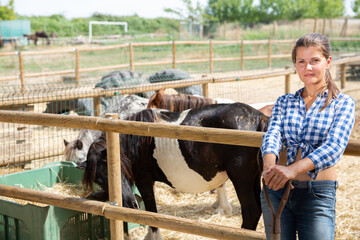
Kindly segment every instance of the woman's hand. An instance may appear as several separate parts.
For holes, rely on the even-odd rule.
[[[292,169],[286,166],[277,165],[273,165],[265,170],[263,173],[263,177],[265,181],[265,183],[269,188],[274,190],[276,191],[284,187],[287,181],[296,177],[296,175],[292,170]],[[293,189],[293,186],[291,186],[291,189]]]

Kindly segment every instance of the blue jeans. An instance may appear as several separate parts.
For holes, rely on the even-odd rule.
[[[290,190],[289,197],[281,216],[281,240],[295,240],[297,233],[299,240],[316,240],[318,239],[331,240],[335,238],[335,214],[336,192],[338,185],[338,181],[299,181],[293,180],[294,189]],[[267,240],[271,239],[271,227],[272,217],[271,212],[266,203],[263,190],[261,191],[261,204]],[[275,191],[267,188],[270,198],[276,212],[285,189],[285,188]]]

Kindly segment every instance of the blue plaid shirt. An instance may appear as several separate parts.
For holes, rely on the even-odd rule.
[[[307,112],[305,106],[305,102],[301,95],[303,88],[293,94],[287,94],[278,98],[273,108],[271,117],[269,123],[268,131],[264,134],[261,149],[263,156],[268,153],[274,153],[278,158],[281,151],[287,149],[287,155],[288,165],[294,162],[298,148],[302,149],[301,159],[307,157],[311,159],[316,168],[307,174],[314,179],[320,171],[335,165],[340,159],[347,145],[352,128],[354,124],[355,112],[355,107],[354,100],[349,96],[340,92],[324,110],[320,111],[326,100],[328,93],[327,89],[323,94],[319,94]]]

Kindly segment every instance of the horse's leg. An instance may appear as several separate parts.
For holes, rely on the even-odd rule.
[[[241,206],[242,216],[243,221],[241,227],[247,229],[256,230],[257,225],[261,215],[260,196],[260,189],[261,191],[260,182],[260,177],[257,168],[252,167],[246,165],[238,168],[233,168],[227,171],[229,177],[233,184],[235,189]],[[252,159],[256,159],[256,154]],[[253,169],[254,171],[250,170]]]
[[[217,199],[215,203],[212,206],[216,208],[215,212],[218,213],[222,214],[221,215],[225,213],[226,214],[232,214],[232,207],[230,203],[228,201],[226,194],[226,181],[225,183],[216,189],[217,195]]]
[[[136,185],[140,193],[143,200],[145,206],[145,210],[157,213],[156,201],[155,201],[153,181],[149,179],[147,180],[143,178],[141,180],[137,181],[136,180]],[[147,235],[145,236],[145,240],[163,240],[160,231],[157,227],[153,227],[149,226]]]

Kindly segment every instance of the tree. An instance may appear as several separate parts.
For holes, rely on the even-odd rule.
[[[354,2],[352,4],[352,9],[355,14],[357,18],[360,18],[360,0],[354,0]]]
[[[342,16],[344,15],[345,9],[343,3],[345,1],[341,0],[319,0],[318,2],[317,0],[318,8],[318,14],[317,16],[321,18],[330,18]]]
[[[4,6],[0,5],[0,20],[12,20],[16,19],[16,16],[14,10],[14,0],[10,0],[8,4]]]
[[[312,18],[316,17],[323,18],[331,18],[341,16],[343,16],[344,12],[343,0],[321,0],[317,1],[309,0],[260,0],[259,9],[259,16],[261,22],[270,22],[274,20],[280,20],[284,19],[295,20],[301,18]]]
[[[172,9],[168,8],[164,9],[166,12],[175,14],[176,15],[181,19],[190,22],[191,24],[195,23],[199,23],[202,24],[204,19],[203,18],[204,14],[204,10],[201,6],[199,2],[196,2],[196,6],[194,7],[193,8],[192,0],[182,0],[185,6],[185,9],[179,9],[181,8],[176,9]]]
[[[213,15],[214,19],[218,20],[220,22],[239,22],[244,24],[248,24],[252,23],[256,21],[255,7],[253,5],[253,0],[209,0],[209,8],[208,12]]]

